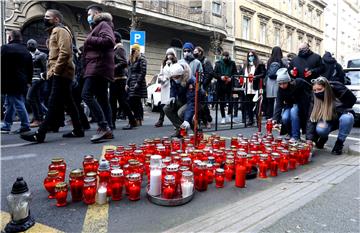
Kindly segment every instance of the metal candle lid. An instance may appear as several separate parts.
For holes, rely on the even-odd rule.
[[[217,168],[216,171],[216,173],[224,173],[224,169],[220,168]]]
[[[86,177],[93,177],[93,178],[97,177],[97,173],[95,172],[88,172],[87,174],[86,172]]]
[[[84,157],[84,161],[90,162],[88,161],[93,161],[94,158],[93,155],[85,155]]]
[[[174,172],[178,171],[179,167],[179,165],[177,164],[169,164],[171,165],[167,166],[166,170],[170,172]]]
[[[189,171],[185,171],[183,172],[182,173],[182,177],[192,177],[193,176],[193,172]]]
[[[186,166],[182,166],[180,167],[179,168],[180,172],[188,171],[189,169],[190,168]]]
[[[115,169],[111,171],[111,176],[114,177],[122,177],[123,175],[123,170],[121,169]]]
[[[271,153],[271,156],[274,158],[279,158],[280,156],[280,154],[276,152],[272,152],[274,153]]]
[[[51,163],[57,163],[64,162],[64,158],[60,157],[55,157],[51,159]]]
[[[110,170],[110,166],[109,161],[108,161],[105,159],[101,159],[98,170],[101,171]]]
[[[135,159],[129,159],[128,162],[129,165],[134,166],[139,165],[139,161]]]
[[[242,151],[238,151],[237,153],[237,157],[244,158],[248,157],[247,156],[247,153]]]
[[[133,173],[128,175],[128,179],[131,181],[136,181],[140,180],[140,176],[141,177],[139,173]]]
[[[57,177],[59,174],[60,173],[56,170],[52,170],[48,171],[48,176],[51,177]]]
[[[166,175],[164,178],[165,182],[171,182],[171,183],[175,182],[175,176],[171,175]]]
[[[56,184],[55,188],[58,189],[63,189],[67,187],[67,184],[64,182],[60,182]]]
[[[83,170],[81,169],[73,169],[70,173],[70,177],[75,178],[76,177],[80,177],[84,175]]]
[[[86,178],[85,176],[84,182],[87,183],[95,182],[95,178],[93,177],[87,176]]]
[[[261,161],[262,160],[267,160],[268,156],[267,154],[260,154]]]

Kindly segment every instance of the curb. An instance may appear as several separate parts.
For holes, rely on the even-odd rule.
[[[360,143],[356,143],[354,144],[349,146],[348,154],[351,155],[355,155],[360,156]]]

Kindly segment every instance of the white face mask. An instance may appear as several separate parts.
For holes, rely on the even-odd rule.
[[[185,58],[189,57],[191,54],[191,52],[185,52],[183,53]]]

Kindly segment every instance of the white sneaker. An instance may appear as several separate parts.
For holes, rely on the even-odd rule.
[[[228,114],[226,117],[226,123],[230,123],[231,122],[231,118]]]
[[[226,122],[226,119],[224,118],[223,117],[220,123],[223,124],[227,123]]]

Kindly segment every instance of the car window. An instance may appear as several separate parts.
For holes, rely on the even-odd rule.
[[[347,66],[347,68],[360,68],[360,59],[352,59],[354,60],[349,60]]]
[[[346,75],[349,79],[350,77],[351,85],[360,85],[360,71],[348,71],[347,73],[346,71]]]

